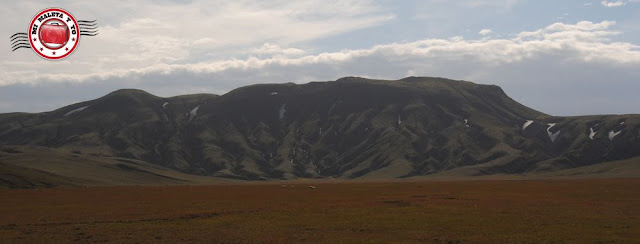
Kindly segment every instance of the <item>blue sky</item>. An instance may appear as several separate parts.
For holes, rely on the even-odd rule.
[[[25,30],[32,15],[47,7],[61,7],[83,20],[98,19],[101,35],[82,39],[76,52],[62,61],[45,61],[26,48],[11,53],[9,41],[0,55],[0,112],[36,112],[52,110],[72,103],[95,98],[120,88],[139,88],[160,96],[170,96],[203,92],[221,94],[247,84],[335,80],[346,75],[396,80],[408,76],[435,76],[499,85],[514,99],[537,110],[555,115],[613,114],[640,113],[640,27],[640,0],[586,1],[467,0],[379,1],[370,0],[250,1],[178,1],[157,0],[153,1],[16,1],[6,4],[0,12],[9,22],[1,30],[6,37]]]

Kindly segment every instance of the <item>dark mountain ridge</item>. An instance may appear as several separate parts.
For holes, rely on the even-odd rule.
[[[31,114],[20,113],[0,114],[0,145],[15,145],[48,147],[64,151],[108,157],[121,157],[144,161],[190,174],[254,180],[305,178],[395,178],[428,175],[465,168],[465,175],[520,174],[555,171],[640,156],[640,115],[613,115],[566,117],[550,116],[527,107],[508,97],[500,87],[438,78],[410,77],[394,81],[347,77],[331,82],[313,82],[305,84],[261,84],[239,88],[221,96],[201,94],[162,98],[140,90],[118,90],[98,99],[70,105],[50,112]]]

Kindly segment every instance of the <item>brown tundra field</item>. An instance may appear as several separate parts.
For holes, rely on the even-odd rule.
[[[640,179],[590,179],[586,180],[533,180],[489,181],[339,182],[294,182],[276,183],[199,186],[121,187],[64,188],[0,191],[0,243],[99,243],[103,242],[126,243],[387,243],[640,243]]]

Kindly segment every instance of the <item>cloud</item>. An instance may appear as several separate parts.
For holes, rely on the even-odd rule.
[[[213,1],[196,0],[184,2],[164,1],[123,1],[88,3],[84,1],[68,1],[59,3],[82,19],[98,19],[101,35],[89,38],[83,37],[77,50],[68,58],[60,62],[49,62],[32,55],[27,49],[14,52],[0,52],[1,63],[0,74],[8,75],[0,78],[0,86],[18,83],[37,84],[39,79],[54,80],[68,79],[72,82],[80,82],[87,77],[123,76],[131,72],[138,73],[158,67],[240,57],[251,55],[252,48],[267,43],[278,49],[281,55],[301,54],[301,50],[291,47],[295,43],[302,43],[380,24],[393,19],[394,15],[384,11],[374,2],[367,0],[349,0],[271,1],[267,3],[253,0],[227,1]],[[7,26],[22,26],[28,21],[33,11],[47,4],[34,2],[20,2],[0,10],[0,14],[15,22]],[[1,33],[8,37],[21,29],[2,28]],[[252,51],[261,52],[267,51],[264,46]]]
[[[300,49],[294,48],[283,48],[276,44],[264,43],[261,47],[253,49],[253,53],[258,54],[270,54],[274,55],[275,54],[279,54],[287,56],[296,56],[301,55],[305,53],[305,51]]]
[[[2,71],[4,79],[0,85],[8,85],[17,83],[36,84],[43,82],[82,82],[95,79],[124,78],[154,73],[169,74],[173,72],[218,73],[230,70],[259,70],[277,66],[338,65],[360,58],[374,56],[387,61],[397,60],[443,58],[454,60],[474,59],[487,64],[500,65],[534,58],[539,55],[549,53],[563,53],[567,55],[559,57],[566,60],[578,60],[584,62],[601,62],[617,64],[631,64],[640,63],[640,52],[639,47],[630,43],[612,42],[610,38],[620,33],[609,29],[616,24],[612,21],[594,22],[582,21],[574,24],[555,23],[537,30],[520,32],[510,39],[497,39],[465,40],[459,36],[449,39],[425,39],[412,42],[383,44],[364,49],[348,49],[336,52],[326,52],[303,55],[305,51],[295,48],[282,48],[278,45],[266,43],[253,49],[255,54],[272,54],[262,58],[252,56],[242,59],[233,58],[189,63],[179,63],[161,62],[140,67],[112,69],[100,72],[43,74],[27,71]],[[166,50],[153,50],[152,45],[142,48],[153,54],[144,53],[132,54],[132,60],[139,56],[152,55],[176,52],[169,47],[174,43],[171,39],[154,41],[163,43],[155,45],[168,46]],[[25,63],[4,61],[4,67],[19,67]],[[54,63],[42,61],[42,65],[53,67]]]
[[[490,29],[483,29],[477,33],[481,35],[484,35],[482,36],[487,35],[488,35],[492,33],[493,31]]]
[[[606,7],[618,7],[626,5],[629,3],[633,3],[640,2],[640,0],[626,0],[608,1],[605,0],[601,1],[601,4]]]
[[[626,5],[626,2],[622,0],[615,1],[603,1],[605,0],[601,1],[601,4],[606,7],[618,7]]]
[[[412,11],[401,12],[379,1],[357,0],[269,1],[246,0],[234,1],[119,1],[111,2],[63,1],[59,3],[82,19],[98,19],[101,28],[99,37],[83,38],[77,52],[61,62],[45,61],[26,50],[0,52],[0,112],[49,110],[75,102],[94,98],[119,88],[140,88],[162,96],[204,92],[220,94],[241,86],[257,83],[290,82],[302,83],[317,80],[333,80],[345,76],[397,79],[407,76],[437,76],[500,85],[513,97],[524,104],[552,114],[619,113],[640,112],[635,106],[640,100],[632,91],[640,89],[639,79],[640,49],[623,31],[624,20],[593,22],[555,23],[523,31],[519,30],[490,38],[491,29],[482,29],[478,40],[461,37],[474,32],[452,32],[433,30],[452,23],[470,13],[484,13],[488,16],[519,9],[513,7],[524,1],[502,0],[467,0],[459,1],[429,0],[410,7]],[[33,12],[41,9],[44,2],[20,1],[0,10],[0,14],[13,21],[6,26],[23,26]],[[403,28],[411,30],[427,30],[427,34],[394,36],[396,32],[383,32]],[[415,13],[423,13],[430,19],[411,22]],[[9,36],[21,29],[1,28],[0,33]],[[469,26],[471,30],[495,25],[495,22]],[[463,24],[448,26],[457,30]],[[628,5],[639,0],[625,1]],[[501,30],[510,29],[502,25]]]
[[[551,114],[622,113],[638,110],[632,105],[640,103],[638,97],[629,91],[640,89],[636,81],[640,76],[640,47],[631,43],[611,41],[620,32],[615,30],[615,21],[592,22],[583,21],[572,24],[555,23],[536,30],[516,33],[509,38],[469,40],[459,37],[444,39],[424,39],[408,42],[397,42],[356,49],[347,49],[330,52],[318,52],[311,49],[285,47],[270,43],[261,43],[245,50],[246,58],[221,58],[191,62],[158,62],[138,67],[97,70],[92,72],[39,73],[19,68],[29,63],[3,61],[0,73],[3,80],[0,96],[1,109],[8,111],[24,110],[37,111],[52,109],[80,99],[94,98],[111,90],[128,87],[141,88],[162,96],[199,92],[207,92],[221,94],[240,86],[257,83],[291,82],[302,83],[317,80],[332,80],[345,76],[357,76],[392,79],[413,75],[418,76],[438,76],[500,85],[512,96],[525,104]],[[39,91],[61,94],[47,101],[19,104],[25,99],[15,96],[32,97]],[[91,69],[91,64],[76,63],[77,67]],[[51,62],[41,62],[47,68],[52,68]],[[171,47],[172,40],[161,40]],[[74,94],[87,94],[81,98]]]

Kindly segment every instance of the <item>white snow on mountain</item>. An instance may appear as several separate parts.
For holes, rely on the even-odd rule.
[[[524,124],[522,128],[522,130],[524,130],[534,122],[533,120],[527,120]]]
[[[609,140],[613,140],[613,138],[620,134],[623,131],[619,131],[615,132],[613,130],[611,131],[610,131],[608,136],[609,138]]]
[[[282,104],[280,107],[279,112],[278,110],[279,118],[279,119],[283,119],[284,116],[286,112],[286,104]]]
[[[330,108],[328,111],[327,117],[328,115],[329,117],[331,113],[334,108],[335,108],[336,104],[335,102]]]
[[[81,107],[70,111],[64,114],[65,117],[70,115],[81,111],[84,110],[90,106],[83,106],[85,107]]]
[[[560,130],[554,133],[553,133],[549,130],[557,124],[555,123],[548,123],[548,126],[547,131],[548,135],[552,142],[556,142],[555,141],[560,132]]]
[[[189,123],[197,114],[197,112],[200,106],[198,106],[196,107],[190,111],[187,115],[190,116],[188,122]]]

